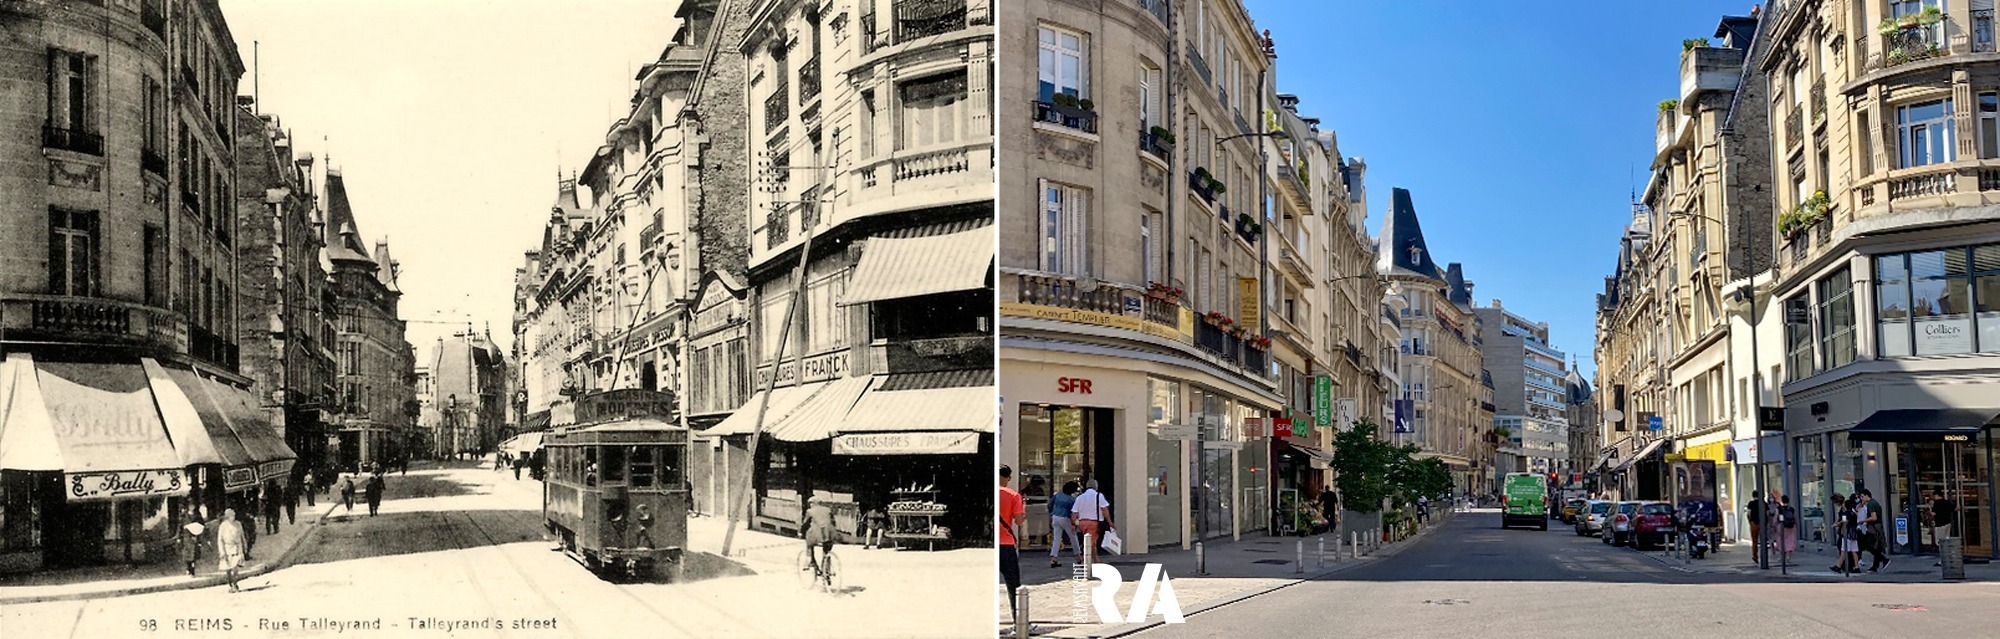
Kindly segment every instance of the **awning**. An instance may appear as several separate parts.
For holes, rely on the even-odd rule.
[[[1326,464],[1330,464],[1333,460],[1333,455],[1329,452],[1314,448],[1304,447],[1285,442],[1291,452],[1297,452],[1316,468],[1324,468]]]
[[[176,451],[183,465],[218,464],[227,467],[253,467],[257,461],[243,445],[220,412],[196,386],[191,394],[182,387],[193,374],[188,372],[180,381],[167,369],[151,358],[141,358],[141,365],[145,371],[160,412]]]
[[[531,453],[541,448],[544,432],[531,432],[518,435],[506,441],[500,446],[501,450],[513,454]]]
[[[59,471],[63,469],[63,458],[48,411],[41,394],[32,359],[27,353],[12,353],[0,365],[0,469],[31,471]]]
[[[954,454],[976,454],[982,435],[995,431],[997,407],[990,368],[978,371],[956,371],[885,376],[874,388],[864,395],[844,419],[832,444],[832,453],[845,455]]]
[[[983,288],[987,285],[994,257],[994,227],[987,225],[957,232],[920,237],[877,236],[869,240],[863,251],[841,302],[842,306]]]
[[[829,382],[782,419],[774,421],[767,419],[766,431],[775,440],[791,442],[806,442],[826,440],[833,435],[874,382],[874,377],[848,377]]]
[[[35,361],[24,353],[9,356],[10,378],[5,429],[9,443],[17,439],[31,448],[5,453],[12,470],[63,470],[65,494],[69,502],[131,497],[154,497],[186,494],[188,487],[180,459],[168,437],[145,372],[138,364]]]
[[[1609,469],[1613,471],[1620,471],[1646,458],[1660,449],[1667,439],[1656,439],[1649,442],[1636,453],[1620,461]]]
[[[532,431],[539,431],[548,429],[551,422],[552,415],[550,410],[543,410],[530,413],[523,418],[522,429]]]
[[[1856,441],[1897,442],[1922,442],[1971,441],[1983,430],[2000,424],[1995,424],[1995,418],[2000,415],[2000,410],[1988,409],[1962,409],[1897,409],[1877,410],[1848,431],[1850,438]]]
[[[233,433],[256,466],[255,475],[248,475],[240,469],[225,469],[226,488],[237,488],[250,481],[259,481],[286,476],[297,456],[284,442],[275,430],[265,412],[253,403],[249,392],[216,380],[203,377],[191,370],[167,369],[167,373],[193,401],[195,407],[211,430],[217,428],[212,424],[218,421]]]
[[[721,422],[703,432],[705,436],[747,435],[755,430],[760,403],[764,401],[764,391],[759,390]],[[826,383],[776,388],[771,394],[768,407],[765,411],[764,420],[767,432],[771,425],[779,422]]]

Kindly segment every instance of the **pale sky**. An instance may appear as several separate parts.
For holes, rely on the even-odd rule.
[[[471,323],[480,330],[488,326],[502,348],[511,345],[512,277],[524,251],[537,246],[555,189],[556,174],[576,171],[602,143],[608,125],[627,111],[638,67],[657,58],[674,31],[673,2],[665,0],[220,0],[246,67],[261,57],[261,73],[246,72],[239,91],[246,96],[261,88],[259,112],[276,115],[293,134],[295,147],[341,169],[360,232],[369,246],[386,236],[401,267],[402,311],[422,365],[439,337]]]

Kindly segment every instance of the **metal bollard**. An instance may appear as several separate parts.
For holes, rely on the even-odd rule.
[[[1350,531],[1351,539],[1351,551],[1354,559],[1360,559],[1362,550],[1360,539],[1359,531]]]
[[[1195,544],[1195,553],[1197,564],[1197,575],[1203,575],[1208,574],[1205,568],[1205,548],[1202,542],[1197,541]]]
[[[1025,589],[1018,592],[1016,596],[1016,611],[1014,622],[1015,637],[1021,639],[1029,638],[1031,630],[1030,599],[1029,592]]]
[[[1316,568],[1322,568],[1325,566],[1326,552],[1325,536],[1320,536],[1317,540]]]
[[[1295,573],[1304,573],[1303,556],[1303,540],[1297,540],[1295,545],[1296,557],[1297,560]]]
[[[1082,550],[1079,554],[1085,570],[1085,574],[1089,574],[1090,567],[1095,564],[1096,552],[1095,536],[1090,533],[1084,533],[1081,537],[1083,545]]]

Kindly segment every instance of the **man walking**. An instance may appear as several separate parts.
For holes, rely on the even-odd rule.
[[[1104,533],[1112,526],[1111,505],[1108,500],[1099,490],[1098,480],[1091,479],[1086,482],[1085,492],[1078,496],[1072,507],[1072,512],[1077,520],[1078,532],[1086,536],[1085,551],[1094,555],[1102,546]]]
[[[1953,528],[1955,523],[1957,507],[1943,492],[1933,493],[1930,502],[1930,510],[1933,533],[1933,542],[1941,547],[1941,540],[1953,538]]]
[[[366,485],[365,493],[370,517],[377,516],[385,487],[382,475],[378,473],[369,478]]]
[[[306,505],[310,508],[316,506],[316,471],[310,469],[302,474],[301,480],[303,483],[301,491],[306,501]]]
[[[1761,531],[1767,515],[1765,502],[1760,491],[1753,491],[1751,500],[1747,503],[1746,510],[1749,518],[1748,527],[1753,547],[1752,562],[1759,561],[1764,550],[1761,541]]]
[[[1860,521],[1860,548],[1873,556],[1869,572],[1873,573],[1890,564],[1890,559],[1883,553],[1887,542],[1883,534],[1883,512],[1880,504],[1872,499],[1871,491],[1865,488],[1857,492],[1860,499],[1860,510],[1857,514]]]
[[[998,506],[999,511],[998,530],[1000,555],[999,568],[1007,587],[1010,610],[1015,617],[1019,616],[1017,592],[1021,583],[1016,532],[1025,520],[1025,502],[1020,493],[1010,487],[1013,471],[1011,467],[1003,464],[999,469]]]

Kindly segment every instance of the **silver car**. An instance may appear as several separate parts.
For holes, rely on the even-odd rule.
[[[1589,536],[1601,534],[1613,509],[1614,502],[1602,500],[1589,500],[1580,508],[1576,517],[1575,528],[1576,534],[1580,536]]]
[[[1620,501],[1614,503],[1600,537],[1604,543],[1612,545],[1625,545],[1634,539],[1636,527],[1636,521],[1642,502],[1636,501]]]

